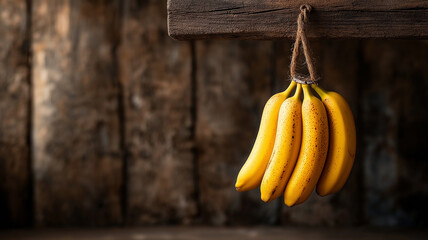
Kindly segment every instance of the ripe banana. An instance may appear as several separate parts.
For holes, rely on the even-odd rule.
[[[270,159],[275,140],[278,117],[280,106],[289,95],[296,85],[293,81],[284,92],[276,94],[269,99],[264,108],[260,125],[257,137],[251,152],[247,160],[239,172],[235,186],[238,191],[249,191],[259,186],[261,182],[267,165]]]
[[[329,138],[328,131],[328,123],[326,111],[322,102],[311,93],[311,88],[307,85],[303,85],[304,94],[304,98],[302,106],[302,118],[303,128],[302,143],[299,156],[297,162],[290,178],[286,186],[284,194],[284,201],[286,205],[291,206],[299,204],[309,198],[317,183],[323,169],[328,149]]]
[[[269,202],[279,197],[284,193],[284,189],[293,170],[298,157],[301,143],[302,131],[302,116],[301,87],[299,83],[296,92],[294,96],[287,99],[282,103],[279,113],[276,135],[273,151],[261,183],[261,199],[266,202]]]
[[[330,140],[327,158],[324,169],[317,185],[317,190],[318,195],[323,196],[337,192],[343,187],[349,175],[353,165],[356,149],[356,132],[354,120],[351,109],[344,98],[339,94],[335,92],[328,92],[313,84],[313,87],[321,98],[327,112],[329,127],[329,132]]]

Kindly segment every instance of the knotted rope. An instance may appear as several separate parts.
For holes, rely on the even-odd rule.
[[[318,80],[313,62],[310,54],[310,50],[308,41],[306,35],[305,28],[305,24],[308,20],[308,14],[312,9],[310,5],[305,4],[300,7],[300,13],[297,20],[297,27],[296,38],[293,50],[292,58],[290,66],[290,73],[292,80],[298,83],[305,84],[317,84]],[[300,53],[300,45],[302,45],[303,51],[305,58],[310,77],[310,79],[298,76],[296,72],[298,57]]]

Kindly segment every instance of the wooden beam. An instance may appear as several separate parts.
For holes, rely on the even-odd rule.
[[[308,37],[338,38],[428,38],[428,1],[412,0],[407,1],[395,0],[372,1],[368,0],[316,0],[298,1],[280,0],[276,1],[268,0],[206,0],[202,1],[196,0],[168,0],[168,19],[169,35],[178,40],[195,39],[221,38],[258,39],[269,39],[294,38],[296,30],[296,21],[299,11],[299,6],[303,3],[309,3],[313,8],[310,17],[308,28]]]

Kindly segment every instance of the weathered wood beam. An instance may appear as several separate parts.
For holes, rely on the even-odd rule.
[[[296,30],[296,21],[299,11],[299,6],[303,3],[308,3],[314,8],[310,15],[310,21],[308,27],[308,36],[324,38],[428,38],[428,1],[412,0],[407,1],[393,0],[372,1],[368,0],[335,0],[331,1],[321,0],[294,1],[282,0],[249,0],[245,1],[239,0],[168,0],[168,19],[169,35],[178,40],[197,39],[221,38],[258,39],[271,39],[294,38]]]

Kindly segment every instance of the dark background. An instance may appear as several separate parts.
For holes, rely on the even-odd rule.
[[[0,0],[0,228],[39,226],[127,226],[184,224],[225,225],[383,226],[428,226],[428,161],[426,154],[428,143],[428,40],[327,40],[310,40],[323,87],[340,92],[350,103],[357,123],[358,146],[355,164],[349,180],[341,192],[324,198],[314,195],[304,204],[291,208],[284,205],[281,199],[268,204],[261,202],[258,190],[241,194],[234,189],[235,178],[251,149],[257,130],[264,104],[271,95],[284,89],[288,84],[290,57],[293,41],[227,41],[221,40],[186,42],[173,41],[166,33],[166,1],[160,0],[71,0],[65,1],[43,0]]]

